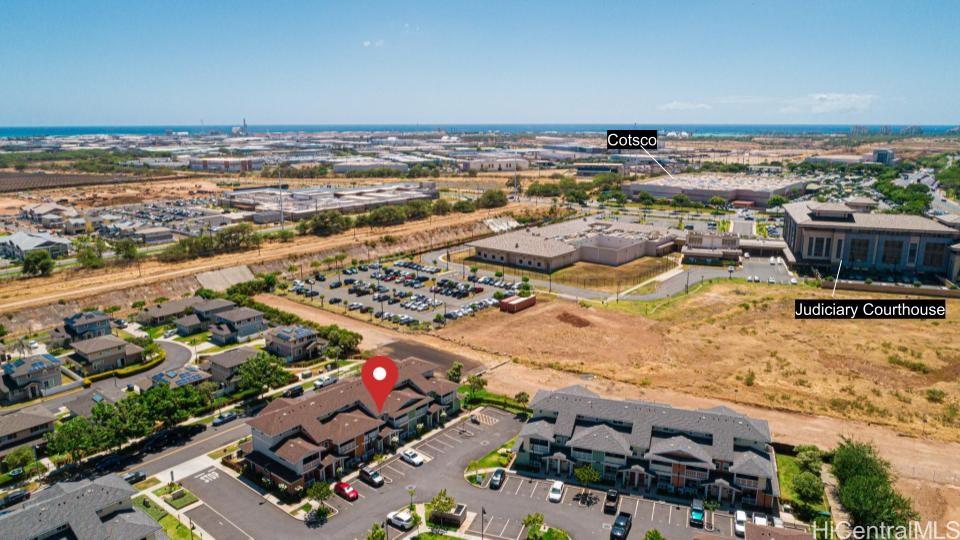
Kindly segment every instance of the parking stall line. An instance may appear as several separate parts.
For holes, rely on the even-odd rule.
[[[460,444],[462,441],[459,440],[454,437],[451,436],[446,432],[441,435],[454,443]]]
[[[533,498],[533,497],[540,485],[540,481],[535,481],[534,480],[532,489],[530,493],[529,498]]]
[[[449,448],[453,448],[454,446],[444,441],[440,440],[439,441],[439,437],[435,437],[429,440],[430,443],[443,445]]]
[[[650,520],[653,521],[656,508],[656,503],[654,502],[651,506],[651,515]]]
[[[502,539],[504,532],[505,532],[510,521],[511,520],[507,519],[503,527],[500,532],[497,536],[500,536]]]
[[[443,449],[439,447],[435,446],[431,443],[426,443],[426,447],[427,446],[432,450],[433,450],[442,454],[446,454],[446,450]]]

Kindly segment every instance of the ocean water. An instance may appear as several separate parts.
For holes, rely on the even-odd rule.
[[[453,134],[464,133],[549,134],[603,133],[608,129],[658,129],[661,134],[671,131],[684,131],[697,136],[735,136],[829,134],[847,134],[852,126],[848,124],[613,124],[346,124],[312,125],[279,124],[275,125],[248,125],[250,133],[285,132],[381,132],[396,133],[441,132]],[[184,125],[146,125],[142,126],[78,126],[0,127],[0,138],[95,135],[161,135],[170,131],[198,134],[216,132],[228,134],[233,126],[227,125],[188,126]],[[941,134],[954,127],[950,125],[921,125],[924,134]],[[866,126],[872,134],[877,132],[881,125]],[[896,134],[906,125],[889,125]]]

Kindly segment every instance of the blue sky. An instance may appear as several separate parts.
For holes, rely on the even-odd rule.
[[[270,1],[109,1],[5,0],[0,19],[0,125],[233,124],[245,116],[251,124],[286,123],[865,123],[954,124],[960,122],[960,42],[956,36],[960,2],[794,1],[519,2],[515,1],[368,2]]]

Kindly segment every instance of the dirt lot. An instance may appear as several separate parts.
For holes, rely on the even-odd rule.
[[[687,393],[777,409],[855,419],[891,426],[908,435],[933,435],[948,440],[960,440],[960,421],[955,410],[960,384],[960,340],[944,338],[960,335],[960,301],[948,301],[948,319],[941,321],[796,321],[791,313],[797,288],[722,283],[682,300],[665,304],[620,304],[620,308],[586,308],[564,301],[547,302],[510,317],[488,312],[441,330],[440,334],[513,358],[520,364],[594,375],[649,388],[668,388]],[[928,399],[927,390],[933,388],[947,393],[941,402]],[[817,289],[803,289],[803,297],[819,297],[830,293]]]

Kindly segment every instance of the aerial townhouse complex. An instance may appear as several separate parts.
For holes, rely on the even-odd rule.
[[[521,431],[515,446],[517,467],[560,477],[571,476],[577,467],[588,465],[601,472],[603,480],[626,489],[645,490],[690,497],[701,497],[719,501],[771,509],[776,506],[780,493],[770,431],[766,421],[753,419],[724,407],[702,410],[685,410],[648,402],[604,399],[579,385],[555,391],[539,391],[531,402],[532,415]]]
[[[316,331],[311,328],[303,326],[282,326],[268,330],[266,334],[266,344],[265,349],[272,354],[282,359],[287,363],[300,361],[317,357],[327,347],[327,341],[319,337]]]
[[[456,383],[434,375],[434,364],[415,358],[398,361],[399,377],[380,414],[359,379],[346,380],[313,394],[296,399],[280,398],[273,401],[254,418],[248,421],[252,431],[252,444],[246,449],[245,458],[249,467],[264,478],[292,490],[337,476],[337,471],[344,471],[398,445],[416,435],[439,425],[444,419],[456,415],[460,409]]]

